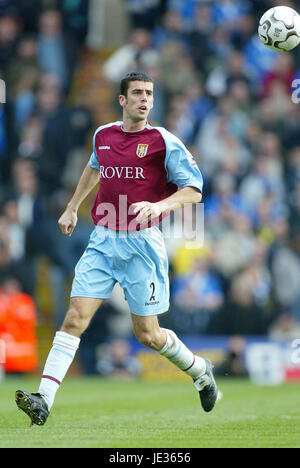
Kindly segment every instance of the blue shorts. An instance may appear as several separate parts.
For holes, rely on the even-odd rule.
[[[168,259],[162,233],[157,226],[139,231],[130,232],[114,231],[101,226],[96,226],[92,233],[86,250],[76,265],[74,278],[70,297],[85,297],[105,299],[109,298],[116,282],[123,288],[125,296],[130,308],[131,313],[141,316],[156,315],[166,312],[169,308],[169,292]]]

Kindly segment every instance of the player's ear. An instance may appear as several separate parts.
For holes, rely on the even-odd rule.
[[[126,96],[122,95],[119,95],[119,103],[121,106],[122,107],[125,105],[127,100]]]

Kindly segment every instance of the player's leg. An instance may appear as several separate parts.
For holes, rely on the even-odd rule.
[[[101,304],[103,300],[99,299],[80,297],[73,297],[70,301],[70,305],[60,331],[57,331],[45,364],[39,388],[36,394],[32,394],[23,390],[17,390],[16,395],[16,400],[17,406],[25,412],[30,418],[32,424],[43,425],[46,420],[53,404],[56,393],[70,366],[74,358],[80,343],[80,336],[87,328],[93,316]]]
[[[56,334],[44,368],[40,386],[37,394],[31,394],[27,392],[18,390],[16,394],[16,402],[19,408],[23,409],[29,416],[33,424],[43,424],[46,420],[53,403],[55,395],[73,360],[80,343],[80,336],[88,326],[92,318],[104,299],[109,298],[116,281],[106,254],[106,250],[110,251],[110,244],[105,233],[101,233],[95,229],[92,234],[87,248],[75,268],[75,275],[72,287],[70,305],[61,329]]]
[[[129,304],[132,315],[133,327],[138,340],[143,344],[157,351],[193,379],[195,387],[199,392],[202,405],[205,411],[210,411],[214,406],[217,396],[217,389],[212,372],[212,366],[209,361],[192,353],[172,330],[162,329],[156,316],[167,311],[169,307],[169,293],[168,260],[163,237],[160,231],[155,227],[135,239],[134,254],[130,262],[126,264],[126,273],[121,284],[124,288],[126,298]]]
[[[99,299],[82,297],[72,297],[70,301],[70,305],[60,331],[57,331],[44,368],[40,385],[38,392],[45,398],[49,411],[53,404],[55,395],[73,360],[80,343],[80,336],[87,328],[93,316],[100,306],[103,300]]]
[[[210,411],[214,406],[217,395],[217,388],[213,377],[211,363],[205,359],[192,353],[176,335],[173,331],[160,328],[157,316],[167,311],[169,307],[169,292],[168,259],[163,237],[158,228],[154,227],[149,230],[141,231],[133,241],[130,236],[115,248],[122,248],[122,256],[127,260],[118,273],[118,281],[124,290],[126,299],[130,308],[135,335],[141,343],[160,353],[176,366],[193,378],[195,386],[199,392],[202,405],[205,411]]]
[[[166,312],[169,307],[169,293],[168,260],[163,237],[158,228],[154,227],[150,230],[142,233],[135,239],[134,250],[131,261],[126,264],[126,273],[121,284],[124,289],[126,298],[130,306],[134,331],[139,341],[143,344],[159,352],[166,357],[182,370],[186,372],[195,379],[205,372],[206,365],[204,359],[193,355],[171,330],[162,329],[159,325],[157,315]],[[130,249],[130,237],[126,245],[124,241],[124,248]]]
[[[145,317],[132,314],[133,329],[136,336],[140,343],[158,352],[163,356],[164,356],[181,370],[191,376],[194,380],[205,373],[206,368],[206,364],[204,359],[193,354],[177,336],[172,330],[165,329],[160,327],[157,316],[155,315]]]
[[[157,316],[139,316],[131,313],[134,332],[140,343],[158,352],[165,357],[178,368],[184,372],[192,378],[195,386],[199,393],[201,402],[204,410],[208,412],[212,410],[217,399],[218,392],[212,371],[212,366],[210,361],[192,353],[172,330],[161,328],[158,321]]]
[[[166,341],[166,331],[159,326],[158,320],[156,315],[146,316],[140,316],[133,314],[131,314],[132,321],[134,333],[139,342],[144,345],[158,352],[164,345]]]
[[[90,322],[95,313],[102,303],[103,299],[84,297],[71,297],[70,301],[70,305],[60,330],[62,332],[67,333],[76,337],[80,337],[85,330],[87,329]]]

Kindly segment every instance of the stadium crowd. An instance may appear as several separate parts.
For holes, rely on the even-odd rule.
[[[164,126],[179,137],[191,151],[197,161],[204,178],[205,244],[186,247],[184,239],[165,239],[170,260],[171,308],[161,322],[178,333],[251,334],[266,334],[289,322],[289,331],[282,327],[282,334],[290,333],[300,325],[300,113],[296,80],[300,74],[300,47],[289,53],[273,52],[261,44],[256,33],[258,20],[262,13],[273,5],[285,3],[300,12],[300,1],[236,0],[120,0],[127,13],[130,30],[126,44],[120,45],[103,64],[103,76],[116,92],[120,78],[128,71],[141,69],[155,80],[155,107],[150,115],[152,124]],[[95,121],[88,106],[71,104],[69,99],[75,74],[81,66],[82,51],[86,50],[91,11],[98,3],[86,0],[0,0],[0,76],[6,86],[6,102],[0,105],[0,289],[12,277],[16,288],[35,298],[39,257],[46,256],[50,262],[53,297],[53,323],[57,326],[65,310],[67,291],[74,267],[86,244],[92,228],[91,221],[83,217],[70,239],[60,235],[57,220],[69,197],[69,178],[79,173],[89,155],[93,131],[103,122]],[[117,301],[107,302],[99,327],[103,335],[108,318],[121,316]],[[38,310],[39,318],[43,321],[43,310]]]

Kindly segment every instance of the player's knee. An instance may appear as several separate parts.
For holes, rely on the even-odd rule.
[[[79,337],[85,330],[87,328],[88,324],[84,316],[81,312],[80,309],[73,306],[68,311],[66,315],[65,319],[61,328],[61,330],[67,333],[72,334]]]
[[[150,332],[148,332],[142,331],[137,334],[137,337],[140,343],[145,346],[151,348],[153,347],[153,338]]]
[[[141,344],[145,346],[155,350],[159,350],[162,346],[161,345],[160,332],[155,330],[148,331],[142,330],[137,333],[137,338]]]

